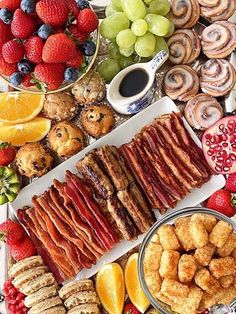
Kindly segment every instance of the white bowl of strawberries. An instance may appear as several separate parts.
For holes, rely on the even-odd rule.
[[[0,0],[0,75],[14,88],[28,92],[49,93],[57,92],[67,89],[86,74],[92,66],[96,58],[99,44],[98,26],[99,22],[98,17],[92,9],[87,0]]]

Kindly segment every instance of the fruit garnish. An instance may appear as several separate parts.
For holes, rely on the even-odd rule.
[[[22,73],[23,74],[27,74],[31,73],[32,69],[32,64],[27,60],[23,60],[19,62],[18,63],[17,68],[18,66],[18,71]]]
[[[44,24],[39,28],[38,32],[38,36],[43,39],[46,40],[52,33],[53,35],[53,27],[49,24]]]
[[[10,252],[13,258],[17,261],[19,261],[25,259],[25,258],[33,256],[37,254],[33,241],[27,236],[24,240],[11,246],[10,247]]]
[[[4,141],[8,141],[12,143],[12,145],[16,146],[18,147],[30,142],[35,142],[39,141],[45,137],[48,133],[51,127],[51,121],[48,119],[36,117],[36,118],[28,122],[22,123],[23,124],[9,125],[1,125],[0,132],[0,140]]]
[[[236,172],[236,116],[230,116],[224,118],[220,120],[207,130],[204,134],[202,140],[203,149],[205,157],[208,163],[213,170],[217,173],[228,174]]]
[[[0,18],[4,23],[8,25],[12,23],[11,22],[13,18],[13,16],[10,10],[6,8],[2,8],[0,11]]]
[[[68,5],[67,7],[66,1],[62,0],[56,0],[58,1],[52,0],[41,0],[37,2],[36,7],[36,11],[38,15],[44,23],[49,24],[53,26],[61,26],[66,23],[69,12]]]
[[[131,301],[134,305],[136,309],[136,314],[138,312],[144,313],[150,305],[150,303],[144,293],[141,286],[138,275],[138,253],[133,253],[129,258],[126,265],[125,270],[125,283],[127,292]],[[131,311],[131,313],[135,313],[135,312]]]
[[[89,8],[89,2],[86,0],[76,0],[76,2],[80,9],[82,10],[86,8]]]
[[[88,40],[83,44],[82,48],[83,54],[86,56],[90,56],[94,55],[96,50],[96,46],[94,42],[92,40]]]
[[[79,11],[79,6],[77,5],[76,0],[66,0],[67,6],[69,10],[69,14],[71,14],[75,17],[76,17],[80,10]]]
[[[103,266],[98,273],[96,279],[96,289],[101,302],[106,311],[110,314],[121,314],[123,309],[124,304],[125,290],[123,271],[120,265],[116,263],[112,263]]]
[[[64,79],[64,72],[65,68],[64,64],[60,63],[41,63],[36,66],[34,71],[34,75],[36,80],[35,82],[36,84],[38,80],[38,88],[42,90],[42,91],[53,90],[57,89],[63,83]]]
[[[34,20],[33,17],[25,13],[20,9],[17,9],[14,14],[13,17],[13,19],[11,25],[11,31],[13,35],[17,38],[19,38],[24,39],[29,37],[34,33],[36,29],[36,25]]]
[[[77,28],[84,32],[90,33],[94,31],[98,28],[99,22],[98,18],[95,12],[88,8],[83,9],[85,10],[80,11],[77,17]]]
[[[16,72],[11,75],[9,80],[11,84],[17,87],[18,86],[22,83],[23,79],[23,75],[19,72]]]
[[[64,74],[64,78],[66,82],[74,82],[78,79],[79,75],[79,73],[78,69],[71,67],[70,67],[66,69]]]
[[[4,75],[10,76],[17,71],[17,66],[16,62],[15,64],[10,64],[5,61],[1,53],[0,54],[0,73],[2,73]]]
[[[5,93],[0,93],[0,122],[8,124],[16,124],[25,122],[31,120],[39,114],[43,107],[44,101],[44,97],[43,95],[23,93],[17,92],[10,92]]]
[[[236,173],[232,173],[234,174],[230,174],[226,180],[226,182],[225,189],[233,193],[236,193]]]
[[[11,33],[11,28],[10,26],[5,24],[1,19],[0,22],[0,46],[1,48],[3,44],[8,41],[12,39],[13,37],[13,35]]]
[[[232,196],[230,192],[226,190],[221,190],[217,191],[208,199],[207,204],[207,208],[209,208],[217,211],[229,217],[231,217],[235,215],[236,213],[236,198],[233,196]]]
[[[4,143],[0,143],[0,166],[7,166],[11,163],[12,163],[15,158],[16,154],[16,150],[15,149],[11,144],[7,142],[2,142]]]
[[[83,56],[81,52],[79,51],[81,50],[77,50],[76,55],[75,57],[69,60],[66,64],[68,67],[73,67],[79,69],[83,63]]]
[[[0,205],[4,204],[8,202],[13,202],[15,199],[20,189],[20,182],[18,177],[14,170],[8,167],[0,167]]]
[[[13,245],[22,241],[25,236],[25,232],[22,226],[18,223],[9,219],[10,220],[5,221],[4,223],[0,224],[0,241],[7,241],[5,242],[9,245]]]
[[[42,54],[44,45],[44,41],[40,37],[36,36],[33,36],[26,40],[25,44],[24,42],[25,50],[25,57],[30,61],[37,64],[41,62],[42,62]]]
[[[24,304],[25,295],[18,290],[12,283],[11,280],[9,280],[4,283],[4,285],[3,290],[5,294],[8,307],[9,313],[16,314],[23,314],[28,312],[28,309]]]
[[[131,303],[129,303],[125,305],[123,313],[126,314],[140,314],[139,310]]]
[[[67,33],[75,42],[77,44],[83,44],[88,38],[89,34],[81,31],[81,30],[78,29],[77,25],[73,25],[73,24],[69,26]]]
[[[22,0],[21,2],[21,6],[20,6],[23,12],[27,13],[29,14],[34,12],[35,10],[35,2],[37,1],[33,0]]]

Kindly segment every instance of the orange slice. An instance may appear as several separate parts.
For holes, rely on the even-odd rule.
[[[122,314],[124,304],[125,292],[125,287],[124,280],[123,271],[120,265],[116,263],[110,263],[112,264],[107,264],[102,267],[98,273],[96,279],[96,289],[101,302],[106,311],[110,314]]]
[[[13,125],[0,124],[0,141],[5,142],[9,142],[14,146],[21,146],[27,143],[28,142],[35,142],[39,141],[45,137],[48,133],[51,127],[51,122],[49,119],[41,118],[37,117],[37,118],[25,123]]]
[[[45,98],[44,95],[27,93],[13,92],[8,93],[0,93],[0,122],[11,124],[16,124],[21,123],[32,120],[34,118],[39,114],[43,107]]]
[[[144,293],[141,286],[138,274],[138,253],[133,253],[129,258],[126,265],[125,270],[125,283],[127,292],[131,301],[138,310],[142,313],[144,313],[147,309],[149,307],[150,303]]]

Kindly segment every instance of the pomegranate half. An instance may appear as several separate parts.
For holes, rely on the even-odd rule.
[[[230,116],[221,119],[207,130],[205,132],[202,139],[203,150],[207,161],[210,166],[216,173],[223,174],[228,174],[236,172],[236,116]]]

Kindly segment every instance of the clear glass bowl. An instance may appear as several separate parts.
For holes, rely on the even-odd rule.
[[[200,207],[191,207],[166,214],[162,219],[154,224],[145,237],[141,245],[139,253],[138,267],[139,277],[141,284],[142,288],[153,307],[157,310],[162,314],[170,314],[177,313],[172,311],[168,305],[162,302],[153,296],[149,290],[146,284],[144,274],[143,262],[145,254],[145,251],[151,240],[154,235],[161,226],[165,224],[173,224],[177,218],[190,216],[197,213],[206,214],[214,216],[218,219],[225,221],[232,225],[234,232],[236,232],[236,225],[231,219],[224,215],[215,211]]]

